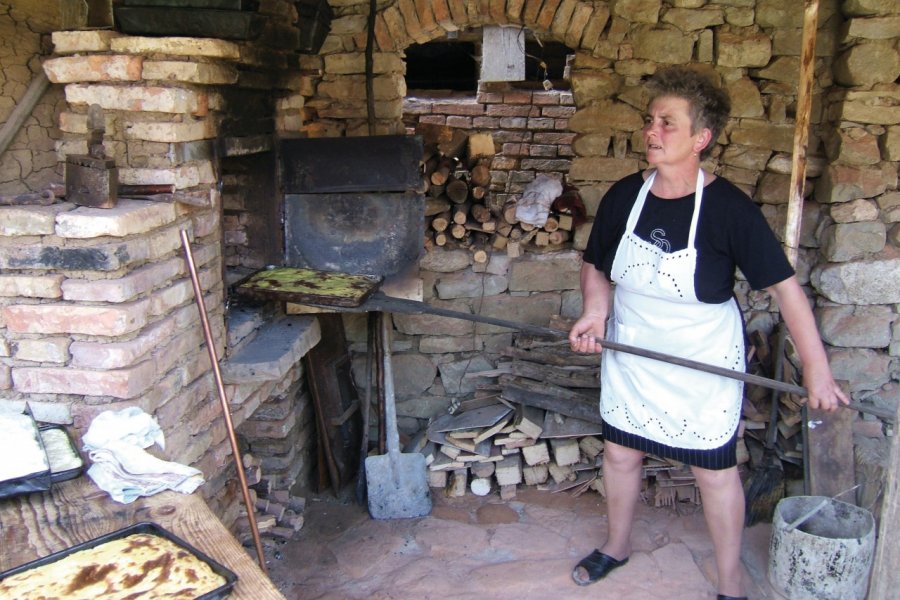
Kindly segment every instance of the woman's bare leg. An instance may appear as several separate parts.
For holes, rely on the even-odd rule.
[[[634,516],[641,486],[642,465],[644,456],[643,452],[606,441],[604,445],[602,468],[608,508],[609,531],[607,541],[599,551],[618,560],[626,558],[631,554],[631,534]]]
[[[700,489],[704,514],[713,541],[718,577],[718,593],[738,597],[743,596],[742,569],[740,560],[741,544],[745,514],[745,502],[742,484],[736,467],[722,470],[710,470],[694,467],[692,469]]]

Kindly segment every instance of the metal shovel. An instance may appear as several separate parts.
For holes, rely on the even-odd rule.
[[[370,515],[376,519],[410,518],[428,515],[433,507],[426,475],[425,457],[420,453],[401,453],[399,446],[399,434],[397,429],[393,379],[390,349],[389,320],[385,314],[381,320],[381,328],[379,333],[382,337],[385,405],[384,414],[386,430],[387,454],[367,457],[365,461],[366,480],[368,492],[368,507]]]

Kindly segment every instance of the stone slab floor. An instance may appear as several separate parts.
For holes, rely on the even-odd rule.
[[[522,487],[513,501],[502,501],[496,491],[481,498],[470,493],[458,499],[434,494],[432,515],[417,519],[371,520],[366,509],[355,502],[351,491],[341,498],[333,495],[307,496],[304,527],[291,541],[278,545],[267,544],[267,563],[272,579],[289,600],[346,599],[396,600],[404,599],[440,600],[470,599],[513,600],[586,598],[695,600],[715,597],[713,552],[700,507],[687,503],[658,508],[642,504],[638,510],[633,536],[634,551],[629,562],[598,584],[580,588],[569,577],[576,562],[604,540],[607,527],[606,506],[601,496],[592,491],[577,497]],[[748,594],[750,600],[784,600],[766,581],[771,524],[760,524],[746,530],[742,553]]]

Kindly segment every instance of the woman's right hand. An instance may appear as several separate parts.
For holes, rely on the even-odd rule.
[[[585,313],[574,324],[571,329],[568,337],[571,349],[576,352],[583,353],[599,353],[603,349],[601,343],[605,334],[606,320],[606,316],[592,313]]]

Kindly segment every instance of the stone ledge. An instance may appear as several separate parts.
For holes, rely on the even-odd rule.
[[[321,340],[321,331],[318,320],[313,317],[303,316],[285,316],[262,327],[253,340],[222,364],[221,370],[224,383],[236,385],[252,382],[277,381],[284,377],[291,367]]]

